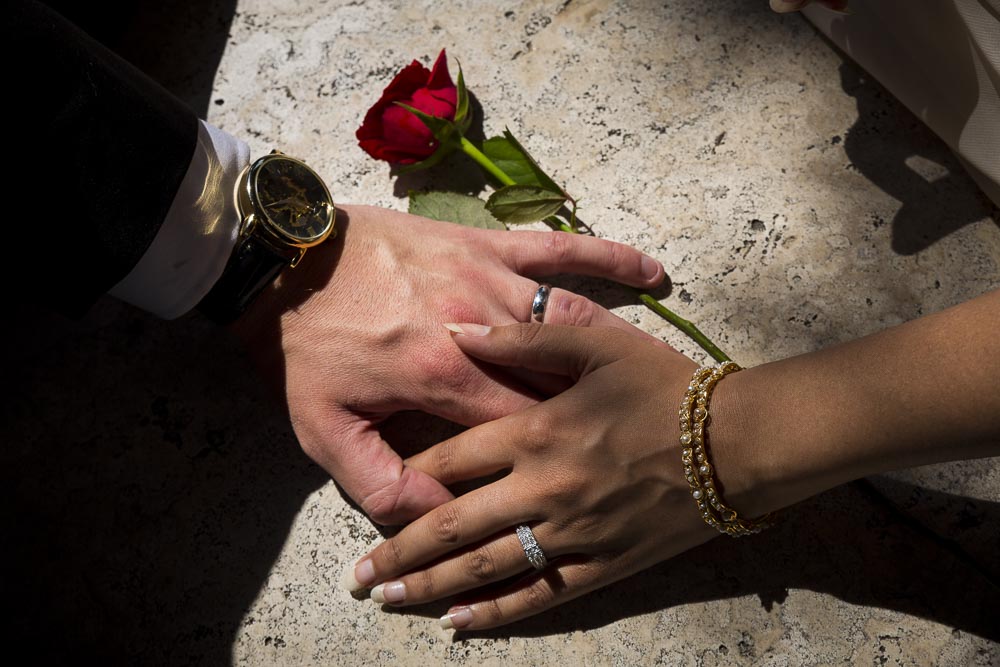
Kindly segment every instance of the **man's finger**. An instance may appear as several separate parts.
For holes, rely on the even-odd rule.
[[[502,366],[513,366],[541,372],[562,375],[578,380],[590,371],[619,359],[632,341],[631,337],[617,329],[605,327],[592,327],[586,328],[560,325],[522,324],[494,327],[468,323],[450,323],[444,325],[454,333],[453,339],[463,352],[484,361]]]
[[[555,232],[516,231],[493,235],[493,241],[500,255],[514,272],[527,276],[544,276],[562,273],[571,273],[606,278],[632,286],[647,288],[660,284],[665,276],[664,269],[658,261],[626,245],[589,236]]]
[[[587,298],[559,288],[552,288],[545,310],[544,324],[563,324],[573,326],[604,326],[618,329],[652,344],[671,349],[670,346],[617,316],[598,304]]]
[[[453,495],[439,482],[421,471],[404,466],[401,458],[382,438],[373,424],[350,414],[345,414],[327,421],[330,429],[325,433],[300,436],[303,450],[330,474],[373,521],[383,525],[396,525],[408,522],[453,499]]]

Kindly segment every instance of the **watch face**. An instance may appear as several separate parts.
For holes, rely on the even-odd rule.
[[[322,239],[333,224],[335,211],[329,193],[320,178],[310,169],[299,161],[282,156],[275,156],[261,162],[255,176],[255,190],[258,207],[266,216],[274,229],[294,242],[311,243]]]

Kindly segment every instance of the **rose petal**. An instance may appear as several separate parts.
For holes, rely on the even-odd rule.
[[[453,119],[455,114],[455,109],[456,101],[453,99],[449,102],[441,100],[430,91],[422,89],[415,92],[412,99],[408,104],[413,107],[427,114],[440,118]]]
[[[437,58],[431,70],[427,79],[425,79],[427,88],[436,89],[457,88],[452,80],[448,69],[446,53],[445,49],[442,49]]]
[[[387,143],[404,153],[409,153],[415,156],[428,156],[434,151],[435,141],[431,132],[418,117],[403,108],[394,106],[386,110],[382,117],[383,131],[383,137]]]
[[[374,158],[402,164],[408,164],[423,160],[433,154],[438,145],[431,132],[417,117],[393,103],[402,102],[432,116],[453,119],[457,102],[457,90],[448,72],[446,53],[443,49],[434,64],[433,70],[429,70],[415,60],[398,73],[384,90],[381,97],[368,111],[361,126],[355,133],[361,147]]]
[[[399,72],[384,90],[381,98],[377,104],[387,104],[393,101],[402,101],[411,96],[413,92],[425,86],[432,74],[418,61],[414,60],[409,65]]]

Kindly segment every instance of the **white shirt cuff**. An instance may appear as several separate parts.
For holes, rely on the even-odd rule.
[[[249,146],[242,141],[200,120],[198,138],[191,162],[168,212],[153,242],[131,272],[110,291],[112,295],[165,319],[174,319],[193,309],[210,290],[222,274],[236,244],[240,221],[235,202],[235,188],[240,174],[249,162]]]

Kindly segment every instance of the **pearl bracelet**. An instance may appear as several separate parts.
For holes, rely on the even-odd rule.
[[[685,476],[699,511],[704,521],[721,532],[736,537],[757,533],[771,525],[772,517],[771,513],[756,519],[747,519],[739,517],[736,511],[724,504],[714,481],[713,469],[706,448],[706,425],[709,420],[709,401],[715,385],[726,375],[741,370],[740,366],[731,361],[722,364],[718,368],[702,367],[695,372],[682,400],[679,411],[682,455]]]

